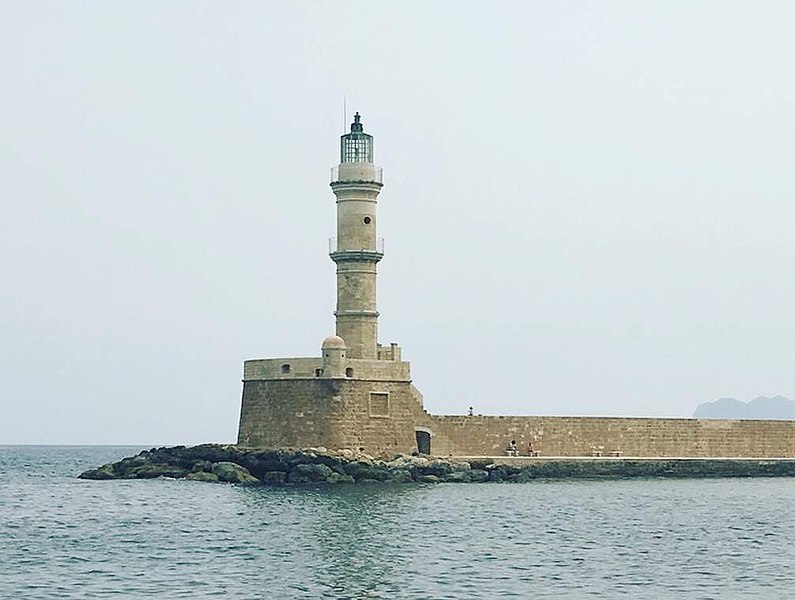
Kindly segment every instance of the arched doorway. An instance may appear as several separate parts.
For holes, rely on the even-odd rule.
[[[431,454],[431,433],[426,430],[416,430],[417,450],[420,454]]]

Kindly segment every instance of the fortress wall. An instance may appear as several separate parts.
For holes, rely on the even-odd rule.
[[[623,456],[660,457],[795,457],[795,421],[665,419],[643,418],[474,416],[429,416],[425,421],[432,432],[432,454],[441,455],[487,456],[504,455],[510,440],[515,440],[522,454],[526,454],[529,442],[543,456],[592,456],[596,450],[608,457],[614,450]]]
[[[370,454],[394,454],[400,452],[410,452],[416,449],[414,427],[418,412],[426,415],[412,393],[411,383],[407,381],[392,381],[316,378],[245,381],[238,438],[238,444],[245,446],[271,448],[298,448],[315,447],[363,449]]]
[[[340,395],[334,406],[333,423],[333,431],[330,442],[332,448],[364,449],[366,453],[374,455],[391,454],[416,451],[415,424],[417,420],[418,412],[425,414],[413,396],[411,382],[403,381],[339,380]]]
[[[337,391],[332,379],[293,379],[244,382],[238,442],[242,446],[274,448],[325,446],[331,437],[331,416],[333,399]]]

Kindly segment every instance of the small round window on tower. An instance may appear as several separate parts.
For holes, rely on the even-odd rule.
[[[363,223],[368,226],[371,222],[371,217],[367,216],[366,215],[363,219]]]

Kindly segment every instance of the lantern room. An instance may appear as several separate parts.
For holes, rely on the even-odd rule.
[[[373,140],[372,136],[363,132],[363,126],[360,120],[361,118],[358,112],[354,115],[354,121],[351,125],[351,132],[341,136],[341,154],[340,163],[373,163]]]

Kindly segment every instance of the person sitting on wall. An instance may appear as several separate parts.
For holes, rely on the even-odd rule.
[[[513,456],[517,456],[518,454],[518,448],[515,440],[511,440],[511,441],[507,449],[507,451],[508,455]]]
[[[528,442],[527,451],[528,456],[534,456],[534,449],[532,441]]]

